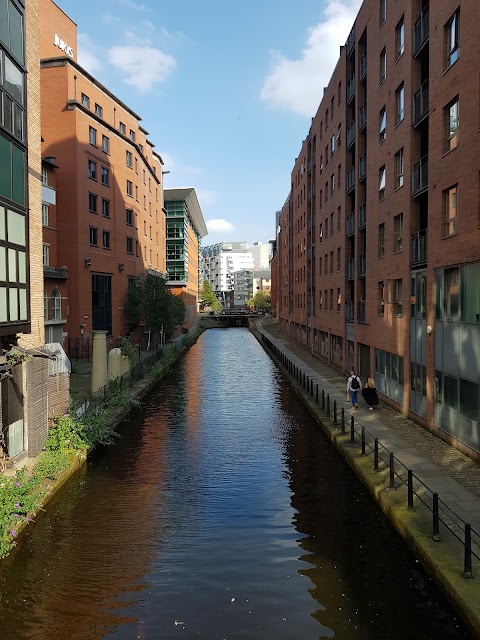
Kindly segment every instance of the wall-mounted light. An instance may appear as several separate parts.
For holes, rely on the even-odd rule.
[[[118,268],[120,272],[123,272],[125,268],[125,265],[123,263],[119,263],[119,264]]]
[[[85,267],[90,267],[91,265],[91,261],[92,263],[91,259],[85,259],[84,264],[85,262]]]
[[[162,175],[170,174],[170,171],[162,171]]]

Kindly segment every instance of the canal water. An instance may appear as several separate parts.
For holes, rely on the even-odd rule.
[[[470,638],[455,618],[453,612],[344,461],[330,445],[253,336],[245,328],[206,331],[177,367],[148,398],[142,411],[127,420],[117,445],[99,450],[80,473],[53,500],[12,559],[0,566],[0,640],[194,639],[212,640],[273,639],[277,640],[333,638],[344,640],[434,640]]]

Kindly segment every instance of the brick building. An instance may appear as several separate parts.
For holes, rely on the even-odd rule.
[[[475,0],[447,0],[430,4],[425,0],[364,0],[295,163],[291,177],[290,194],[282,210],[277,241],[279,328],[343,371],[354,366],[363,378],[373,374],[385,401],[469,453],[480,452],[480,324],[479,95],[478,56],[480,52],[480,4]]]
[[[46,323],[53,321],[61,323],[66,349],[76,354],[78,349],[89,345],[93,330],[106,330],[112,340],[128,331],[124,310],[129,279],[149,271],[165,278],[166,268],[166,228],[162,181],[162,160],[141,124],[141,118],[77,63],[77,26],[50,0],[41,0],[41,51],[42,157],[49,175],[54,174],[56,189],[55,228],[50,224],[44,226],[44,243],[48,246],[50,264],[45,264]],[[66,291],[61,287],[68,272],[68,308],[65,303]]]

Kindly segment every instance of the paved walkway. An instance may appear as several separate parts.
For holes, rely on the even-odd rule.
[[[344,407],[349,422],[352,412],[357,423],[362,425],[400,461],[434,492],[438,493],[440,499],[475,530],[480,533],[480,465],[475,462],[433,434],[381,402],[378,409],[370,411],[359,393],[359,409],[353,410],[346,400],[346,376],[321,360],[312,356],[307,349],[293,340],[278,332],[276,321],[270,317],[257,320],[257,327],[294,363],[321,388],[330,394],[331,404],[335,399],[340,410]],[[480,541],[474,533],[473,537],[474,549]]]

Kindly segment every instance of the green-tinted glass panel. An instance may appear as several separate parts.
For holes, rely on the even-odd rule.
[[[18,254],[18,282],[24,284],[26,283],[26,279],[27,275],[26,270],[26,253],[24,252],[19,251]]]
[[[9,94],[22,105],[24,101],[24,73],[5,55],[5,62],[4,75],[5,73],[4,85]]]
[[[24,151],[14,145],[12,145],[12,200],[24,206],[25,204],[25,156]]]
[[[25,229],[26,223],[25,216],[11,210],[7,210],[7,234],[8,242],[25,246],[26,242],[26,233]]]
[[[5,214],[5,208],[0,206],[0,240],[6,241]]]
[[[15,288],[9,288],[9,302],[10,322],[18,321],[18,290]]]
[[[468,323],[477,323],[480,319],[480,263],[474,263],[476,264],[464,265],[461,270],[461,320]]]
[[[0,322],[5,322],[8,320],[7,315],[7,289],[4,287],[0,287]]]
[[[7,46],[9,46],[8,31],[8,8],[9,0],[0,0],[0,40]]]
[[[461,379],[460,380],[460,412],[463,416],[477,422],[479,418],[479,384]]]
[[[11,1],[10,3],[10,49],[17,60],[23,64],[24,62],[24,54],[23,17]]]
[[[452,378],[445,375],[444,378],[444,399],[445,405],[455,410],[458,410],[458,382],[456,378]]]
[[[20,321],[24,321],[28,320],[27,309],[27,293],[26,289],[20,289],[19,292],[20,314]]]
[[[17,273],[16,252],[14,249],[8,249],[8,278],[9,282],[17,282]]]
[[[6,280],[6,251],[5,247],[0,247],[0,281],[5,282]]]
[[[0,134],[0,194],[10,200],[12,195],[11,174],[11,146],[8,140],[7,140]]]

